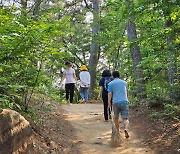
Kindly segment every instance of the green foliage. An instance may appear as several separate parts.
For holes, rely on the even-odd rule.
[[[180,120],[180,106],[179,105],[171,104],[166,104],[164,108],[164,113],[162,114],[166,117],[169,117],[176,120]]]
[[[178,43],[177,40],[179,40],[177,31],[179,22],[180,21],[176,18],[180,15],[178,10],[179,6],[177,1],[169,1],[165,2],[157,1],[146,1],[142,0],[134,1],[133,5],[131,1],[132,6],[127,6],[125,1],[112,1],[107,0],[102,8],[105,13],[101,18],[101,44],[103,52],[106,56],[112,70],[116,69],[121,72],[121,78],[124,78],[128,82],[130,97],[136,97],[134,94],[136,87],[135,88],[134,72],[131,59],[129,50],[131,44],[127,41],[127,37],[125,32],[126,26],[128,19],[128,15],[135,15],[135,21],[137,34],[138,38],[135,42],[137,42],[140,48],[142,59],[140,65],[143,70],[145,76],[146,88],[146,92],[148,99],[152,102],[157,102],[160,100],[166,100],[170,98],[177,101],[179,100],[178,95],[179,83],[177,66],[179,65]],[[173,84],[169,82],[169,77],[173,75],[174,77]],[[166,26],[170,18],[172,22],[169,28]],[[166,43],[169,38],[172,43]],[[173,97],[169,94],[173,91],[174,95]],[[171,68],[175,71],[170,73]],[[131,7],[131,9],[126,8]]]
[[[44,123],[44,117],[39,117],[37,116],[37,112],[38,112],[40,111],[33,107],[28,107],[28,110],[26,114],[27,117],[33,120],[33,122],[35,125],[39,125]]]
[[[57,72],[63,65],[64,60],[70,57],[70,53],[64,52],[66,47],[62,43],[61,38],[72,34],[69,21],[71,17],[66,16],[59,20],[56,20],[52,15],[51,18],[46,18],[43,16],[36,21],[30,14],[14,14],[14,11],[19,8],[10,9],[12,7],[1,7],[0,12],[0,33],[1,31],[0,40],[0,73],[1,77],[0,82],[0,101],[1,107],[17,108],[19,110],[27,110],[30,99],[33,92],[36,87],[48,85],[50,91],[52,87],[53,76],[57,75]],[[70,32],[67,34],[66,32]]]
[[[161,118],[162,118],[162,113],[157,112],[153,112],[150,114],[150,118],[153,120],[157,120]]]
[[[180,113],[180,106],[175,104],[165,104],[164,106],[164,110],[160,111],[156,112],[158,111],[153,112],[150,114],[150,118],[153,120],[157,120],[161,118],[163,118],[177,120],[179,121],[180,119],[180,115],[179,117]]]
[[[69,60],[75,63],[75,68],[79,68],[80,64],[87,64],[89,60],[89,54],[92,36],[91,29],[91,23],[85,21],[86,15],[90,10],[82,6],[80,2],[74,3],[74,1],[68,3],[61,1],[51,1],[52,5],[48,5],[48,2],[42,1],[37,14],[34,14],[33,9],[25,8],[24,10],[17,6],[2,6],[0,9],[0,98],[0,106],[4,108],[8,107],[19,110],[28,111],[29,105],[33,92],[38,91],[49,96],[54,99],[59,100],[65,103],[65,97],[64,90],[60,90],[52,85],[53,81],[62,76],[62,69],[65,61]],[[112,0],[105,0],[101,6],[100,29],[99,36],[100,48],[98,70],[108,69],[115,70],[119,70],[121,74],[121,78],[128,82],[129,98],[131,103],[139,103],[136,93],[135,75],[131,56],[130,47],[133,43],[137,43],[140,49],[141,55],[141,61],[139,65],[143,70],[146,90],[143,92],[147,94],[147,100],[151,106],[157,106],[158,104],[165,109],[163,116],[177,117],[176,113],[180,111],[172,103],[169,107],[170,101],[178,102],[180,98],[179,70],[180,60],[179,48],[180,40],[179,33],[180,17],[179,4],[177,0],[172,1],[142,0],[132,1],[130,6],[126,5],[127,1]],[[126,31],[126,23],[133,14],[137,33],[137,38],[132,42],[128,42]],[[75,102],[77,102],[79,97],[78,90],[75,93]],[[153,113],[151,117],[158,117],[160,113]],[[99,88],[93,89],[97,95]],[[98,71],[98,81],[100,76]],[[79,72],[77,71],[77,77]]]

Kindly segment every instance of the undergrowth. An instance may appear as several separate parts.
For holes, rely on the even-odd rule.
[[[172,104],[164,104],[164,108],[163,109],[159,111],[155,111],[150,114],[150,118],[153,120],[157,120],[161,118],[167,119],[178,120],[179,122],[180,118],[180,105],[174,104],[174,103]]]

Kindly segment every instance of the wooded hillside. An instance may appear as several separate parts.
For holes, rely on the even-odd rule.
[[[51,83],[62,76],[62,68],[67,60],[73,62],[75,66],[77,75],[78,75],[80,65],[84,64],[88,65],[91,75],[92,80],[91,87],[91,97],[96,98],[98,88],[97,84],[103,69],[119,70],[122,78],[128,82],[130,98],[131,103],[138,103],[142,100],[147,102],[152,106],[164,106],[167,111],[171,111],[173,116],[175,116],[174,112],[180,112],[177,105],[180,98],[179,69],[180,62],[179,45],[180,41],[179,34],[180,17],[179,1],[175,0],[158,1],[156,0],[120,0],[106,0],[102,1],[96,0],[78,0],[66,1],[48,0],[44,1],[36,0],[24,0],[16,1],[12,0],[8,1],[2,0],[0,3],[0,96],[0,106],[4,108],[15,108],[19,110],[28,111],[28,105],[31,99],[31,96],[34,91],[42,92],[56,99],[59,99],[59,90],[54,87]]]

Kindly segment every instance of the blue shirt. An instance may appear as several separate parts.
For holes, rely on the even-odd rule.
[[[125,81],[118,78],[116,78],[108,84],[108,92],[112,92],[112,100],[113,104],[120,103],[128,102],[127,93],[127,82],[125,82]]]

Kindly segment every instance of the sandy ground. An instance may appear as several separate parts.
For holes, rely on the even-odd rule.
[[[125,140],[124,133],[121,134],[123,139],[122,144],[120,147],[115,148],[110,146],[111,128],[111,121],[107,122],[104,122],[103,115],[103,105],[101,104],[75,104],[71,105],[62,105],[62,107],[66,112],[64,113],[66,118],[72,125],[76,130],[76,132],[75,132],[80,144],[80,153],[85,154],[138,154],[155,154],[155,151],[154,151],[146,146],[144,146],[144,142],[139,139],[137,134],[131,128],[131,126],[129,130],[130,136],[130,138]]]

